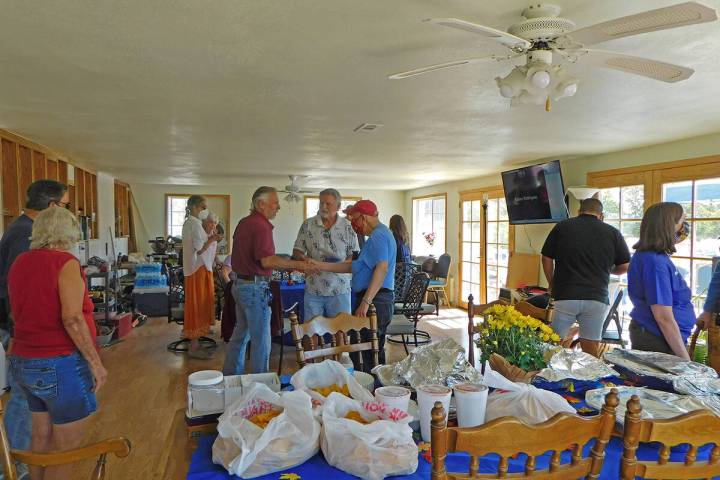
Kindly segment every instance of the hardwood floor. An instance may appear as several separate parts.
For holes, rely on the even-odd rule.
[[[132,442],[132,453],[126,459],[108,458],[108,479],[115,480],[184,479],[195,443],[188,439],[182,415],[175,414],[186,406],[187,375],[195,371],[205,369],[221,369],[225,354],[225,345],[221,340],[214,358],[210,360],[192,360],[181,354],[169,353],[165,345],[179,338],[181,327],[175,324],[168,324],[165,318],[152,318],[143,326],[133,330],[123,342],[101,350],[101,356],[109,373],[107,385],[99,392],[99,411],[89,420],[86,438],[87,443],[114,436],[124,436]],[[439,317],[428,316],[419,325],[436,339],[451,337],[463,346],[467,345],[467,314],[461,310],[444,308]],[[286,347],[283,364],[283,374],[289,374],[297,370],[293,347]],[[94,462],[90,461],[75,465],[73,479],[89,478]],[[388,344],[386,350],[388,362],[404,359],[405,353],[401,345]],[[273,344],[271,369],[276,369],[279,358],[279,345]],[[214,329],[219,332],[219,323]]]

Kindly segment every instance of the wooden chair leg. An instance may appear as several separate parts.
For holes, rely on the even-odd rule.
[[[104,480],[106,472],[106,454],[102,454],[98,459],[95,468],[91,477],[91,480]]]

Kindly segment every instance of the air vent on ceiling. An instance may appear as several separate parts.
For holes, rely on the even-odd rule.
[[[375,130],[383,126],[382,124],[368,123],[363,123],[355,128],[353,132],[370,132]]]

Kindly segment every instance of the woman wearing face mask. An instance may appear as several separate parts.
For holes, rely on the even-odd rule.
[[[628,272],[628,292],[634,307],[630,314],[632,319],[629,327],[631,343],[634,349],[668,353],[689,360],[686,342],[696,321],[695,313],[691,301],[691,292],[683,277],[669,256],[676,251],[675,246],[687,236],[688,225],[681,205],[673,202],[662,202],[651,206],[644,214],[640,228],[640,239],[633,247],[636,251],[631,260]]]
[[[183,264],[185,300],[184,309],[184,323],[183,332],[185,337],[191,340],[188,355],[193,358],[208,359],[213,355],[200,347],[199,338],[208,334],[211,323],[214,317],[214,282],[211,262],[206,266],[206,252],[213,251],[222,236],[215,233],[208,234],[203,227],[203,221],[208,219],[209,213],[206,206],[206,199],[199,195],[193,195],[187,200],[186,213],[187,217],[183,225],[182,235],[183,243]]]

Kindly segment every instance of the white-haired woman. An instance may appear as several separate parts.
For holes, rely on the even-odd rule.
[[[217,241],[223,237],[215,233],[208,234],[203,226],[203,221],[207,220],[210,213],[207,209],[205,197],[198,195],[193,195],[188,198],[186,210],[187,217],[183,225],[182,235],[183,243],[183,264],[185,300],[184,309],[184,336],[190,340],[189,354],[192,358],[207,359],[212,356],[209,352],[201,348],[199,338],[208,334],[214,315],[215,298],[213,273],[212,269]],[[206,260],[212,255],[209,261],[206,266]]]
[[[81,237],[77,218],[64,208],[49,208],[37,214],[32,229],[30,250],[20,255],[13,264],[8,275],[8,285],[15,324],[14,338],[10,351],[10,363],[13,375],[27,399],[32,416],[32,428],[31,451],[42,452],[72,449],[78,447],[83,440],[86,418],[97,410],[96,393],[105,382],[107,374],[96,349],[96,331],[93,316],[93,304],[88,295],[85,276],[78,261],[70,251]],[[31,467],[30,472],[32,480],[66,479],[71,477],[71,466],[52,466],[47,468]]]

